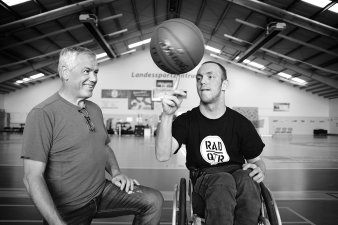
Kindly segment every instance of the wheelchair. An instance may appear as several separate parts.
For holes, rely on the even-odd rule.
[[[187,183],[185,178],[181,178],[179,185],[175,183],[174,189],[173,202],[172,225],[204,225],[204,219],[198,217],[193,213],[192,206],[192,183],[190,179],[188,185],[188,191],[185,183]],[[271,191],[267,188],[263,182],[260,183],[262,201],[261,214],[257,225],[282,225],[280,215],[275,201],[273,198]],[[189,196],[189,200],[187,203],[187,192]]]

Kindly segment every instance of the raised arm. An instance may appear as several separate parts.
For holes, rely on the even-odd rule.
[[[185,92],[179,90],[175,90],[172,95],[164,96],[162,102],[163,112],[161,116],[161,121],[158,125],[157,130],[155,145],[156,156],[159,161],[165,161],[169,160],[172,155],[179,145],[175,138],[172,137],[172,124],[174,115],[181,103],[184,96],[186,95]]]
[[[27,190],[38,209],[42,215],[47,221],[51,225],[65,225],[60,216],[56,208],[49,191],[47,185],[43,176],[45,169],[46,164],[42,162],[28,159],[23,159],[24,167],[24,176],[23,181]]]

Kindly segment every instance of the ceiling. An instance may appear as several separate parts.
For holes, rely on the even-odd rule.
[[[124,53],[129,51],[128,45],[145,39],[150,38],[155,26],[166,20],[173,18],[183,18],[191,21],[199,27],[203,34],[207,45],[222,50],[218,53],[213,55],[228,63],[232,63],[261,74],[268,79],[275,79],[275,82],[283,82],[296,88],[327,99],[333,99],[338,98],[338,14],[330,11],[337,1],[330,2],[322,8],[306,3],[300,0],[192,0],[83,0],[33,0],[14,6],[9,6],[0,0],[0,94],[8,94],[20,89],[30,87],[39,82],[57,77],[57,65],[58,53],[63,47],[84,45],[97,53],[107,52],[111,60],[120,57],[129,57]],[[282,72],[306,81],[306,85],[299,85],[289,82],[291,78],[281,78],[278,74]],[[37,73],[44,73],[44,77],[19,84],[14,82]],[[264,65],[264,69],[258,69],[247,64],[247,60]],[[138,51],[147,49],[144,45],[136,48]]]

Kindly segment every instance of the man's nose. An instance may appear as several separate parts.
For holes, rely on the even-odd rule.
[[[90,72],[89,80],[93,82],[97,82],[97,74],[96,73],[92,71],[93,72]]]
[[[200,82],[202,83],[200,84],[205,84],[207,79],[206,78],[204,75],[203,77],[202,77]]]

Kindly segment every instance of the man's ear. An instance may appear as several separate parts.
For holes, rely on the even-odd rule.
[[[229,84],[228,80],[224,80],[222,83],[222,89],[220,90],[225,91],[226,91],[229,85]]]
[[[62,71],[60,75],[63,80],[68,80],[69,78],[69,71],[67,67],[66,66],[62,66],[61,68],[61,72]]]

